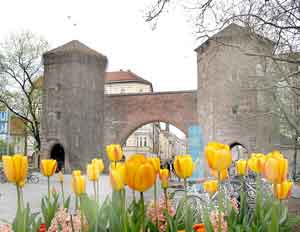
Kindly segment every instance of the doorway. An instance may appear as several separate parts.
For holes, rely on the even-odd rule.
[[[55,144],[52,148],[50,155],[51,159],[55,159],[57,162],[57,171],[62,171],[60,170],[64,169],[65,159],[65,154],[63,146],[60,144]]]

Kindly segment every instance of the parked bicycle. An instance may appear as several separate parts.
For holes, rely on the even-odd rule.
[[[2,184],[7,182],[7,180],[4,173],[3,169],[0,169],[0,183],[2,183]]]
[[[35,184],[39,183],[39,176],[35,173],[33,172],[36,170],[32,169],[30,169],[29,168],[27,177],[26,182],[29,183]]]

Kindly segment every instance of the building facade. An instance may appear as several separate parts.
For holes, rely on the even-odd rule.
[[[153,93],[153,88],[152,83],[142,78],[129,70],[126,71],[122,70],[112,72],[106,72],[105,79],[105,84],[104,88],[105,92],[105,95],[139,94],[146,93]],[[138,153],[142,153],[150,156],[155,153],[157,153],[157,145],[158,141],[159,131],[158,123],[150,123],[145,125],[144,125],[136,130],[128,137],[126,141],[123,145],[123,150],[126,157],[130,156],[131,154]]]

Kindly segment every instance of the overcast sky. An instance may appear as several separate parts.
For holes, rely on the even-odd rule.
[[[197,87],[196,72],[196,54],[194,50],[198,44],[193,33],[193,29],[182,9],[175,9],[160,19],[157,29],[153,31],[150,25],[144,21],[145,8],[155,0],[87,0],[83,1],[55,0],[48,1],[34,0],[10,0],[1,2],[0,15],[0,39],[3,40],[9,33],[27,29],[43,36],[48,40],[52,48],[59,46],[71,40],[76,39],[107,56],[109,61],[108,71],[123,69],[129,69],[137,74],[153,83],[155,91],[163,91],[193,89]]]

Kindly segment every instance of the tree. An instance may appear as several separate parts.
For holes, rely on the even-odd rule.
[[[43,74],[43,67],[41,59],[43,53],[48,50],[48,42],[42,38],[28,31],[25,31],[20,33],[12,34],[2,43],[0,45],[0,102],[14,114],[25,122],[25,125],[30,135],[34,137],[36,144],[36,149],[40,150],[41,143],[40,138],[40,120],[39,115],[41,103],[41,90],[35,86],[35,80]]]
[[[300,133],[300,0],[229,0],[225,1],[213,0],[192,0],[188,1],[172,0],[155,0],[154,5],[146,12],[146,21],[156,24],[158,20],[171,4],[183,6],[192,17],[198,39],[213,39],[212,35],[226,27],[231,23],[235,23],[244,27],[250,32],[254,39],[267,38],[273,45],[273,50],[272,54],[245,53],[250,56],[255,56],[264,59],[271,64],[272,68],[276,73],[276,77],[273,81],[272,86],[268,88],[273,97],[274,102],[274,113],[279,113],[281,132],[286,136],[291,138],[295,142],[294,159],[294,167],[293,174],[296,174],[297,149]],[[232,46],[225,43],[224,46]]]

